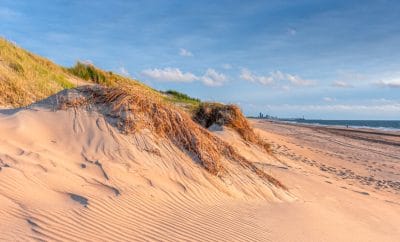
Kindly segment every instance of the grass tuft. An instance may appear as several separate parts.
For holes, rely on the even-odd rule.
[[[68,68],[68,71],[72,74],[85,80],[104,85],[111,85],[113,80],[110,80],[110,78],[106,78],[107,74],[103,71],[94,67],[94,65],[90,64],[85,64],[81,62],[77,62],[74,67]],[[113,75],[109,73],[108,75],[112,76]]]
[[[235,105],[226,105],[219,103],[201,103],[199,107],[196,111],[193,118],[196,122],[203,126],[203,127],[208,128],[212,125],[215,124],[222,126],[227,126],[232,128],[246,141],[256,144],[261,147],[268,152],[271,153],[271,148],[270,144],[266,143],[260,136],[255,133],[253,129],[244,116],[241,111],[240,108]]]
[[[178,102],[183,102],[194,103],[199,104],[200,103],[200,99],[195,98],[191,97],[186,94],[179,92],[175,90],[168,90],[164,92],[162,92],[171,96]]]
[[[14,62],[10,62],[12,63],[9,63],[9,67],[15,71],[16,72],[22,74],[24,71],[23,66],[18,63]]]
[[[194,113],[194,112],[199,106],[201,102],[200,99],[195,98],[191,97],[186,94],[173,90],[169,90],[165,91],[160,91],[164,96],[166,101],[170,102],[181,108],[189,113]]]

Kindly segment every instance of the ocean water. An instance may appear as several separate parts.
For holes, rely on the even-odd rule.
[[[344,126],[344,127],[348,126],[354,128],[371,128],[375,129],[392,130],[400,130],[400,120],[327,120],[299,119],[286,119],[285,121],[298,123],[313,124],[319,125],[336,126]]]

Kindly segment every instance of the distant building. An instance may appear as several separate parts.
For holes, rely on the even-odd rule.
[[[257,118],[262,119],[277,119],[279,118],[266,114],[262,114],[264,113],[260,112]]]

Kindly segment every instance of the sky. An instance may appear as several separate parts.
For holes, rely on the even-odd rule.
[[[391,0],[327,1],[320,0],[268,1],[204,0],[200,1],[150,0],[126,1],[119,0],[107,1],[73,1],[42,0],[30,1],[0,0],[0,35],[31,51],[64,66],[72,66],[78,60],[92,63],[98,67],[140,80],[159,90],[174,89],[204,100],[236,104],[240,106],[246,115],[256,115],[260,112],[279,117],[300,117],[322,119],[400,119],[400,1]]]

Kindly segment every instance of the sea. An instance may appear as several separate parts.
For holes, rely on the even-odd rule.
[[[374,129],[389,130],[393,130],[400,131],[400,120],[329,120],[307,119],[281,119],[281,121],[291,122],[298,123],[310,124],[326,126],[336,126],[356,128],[365,128]]]

